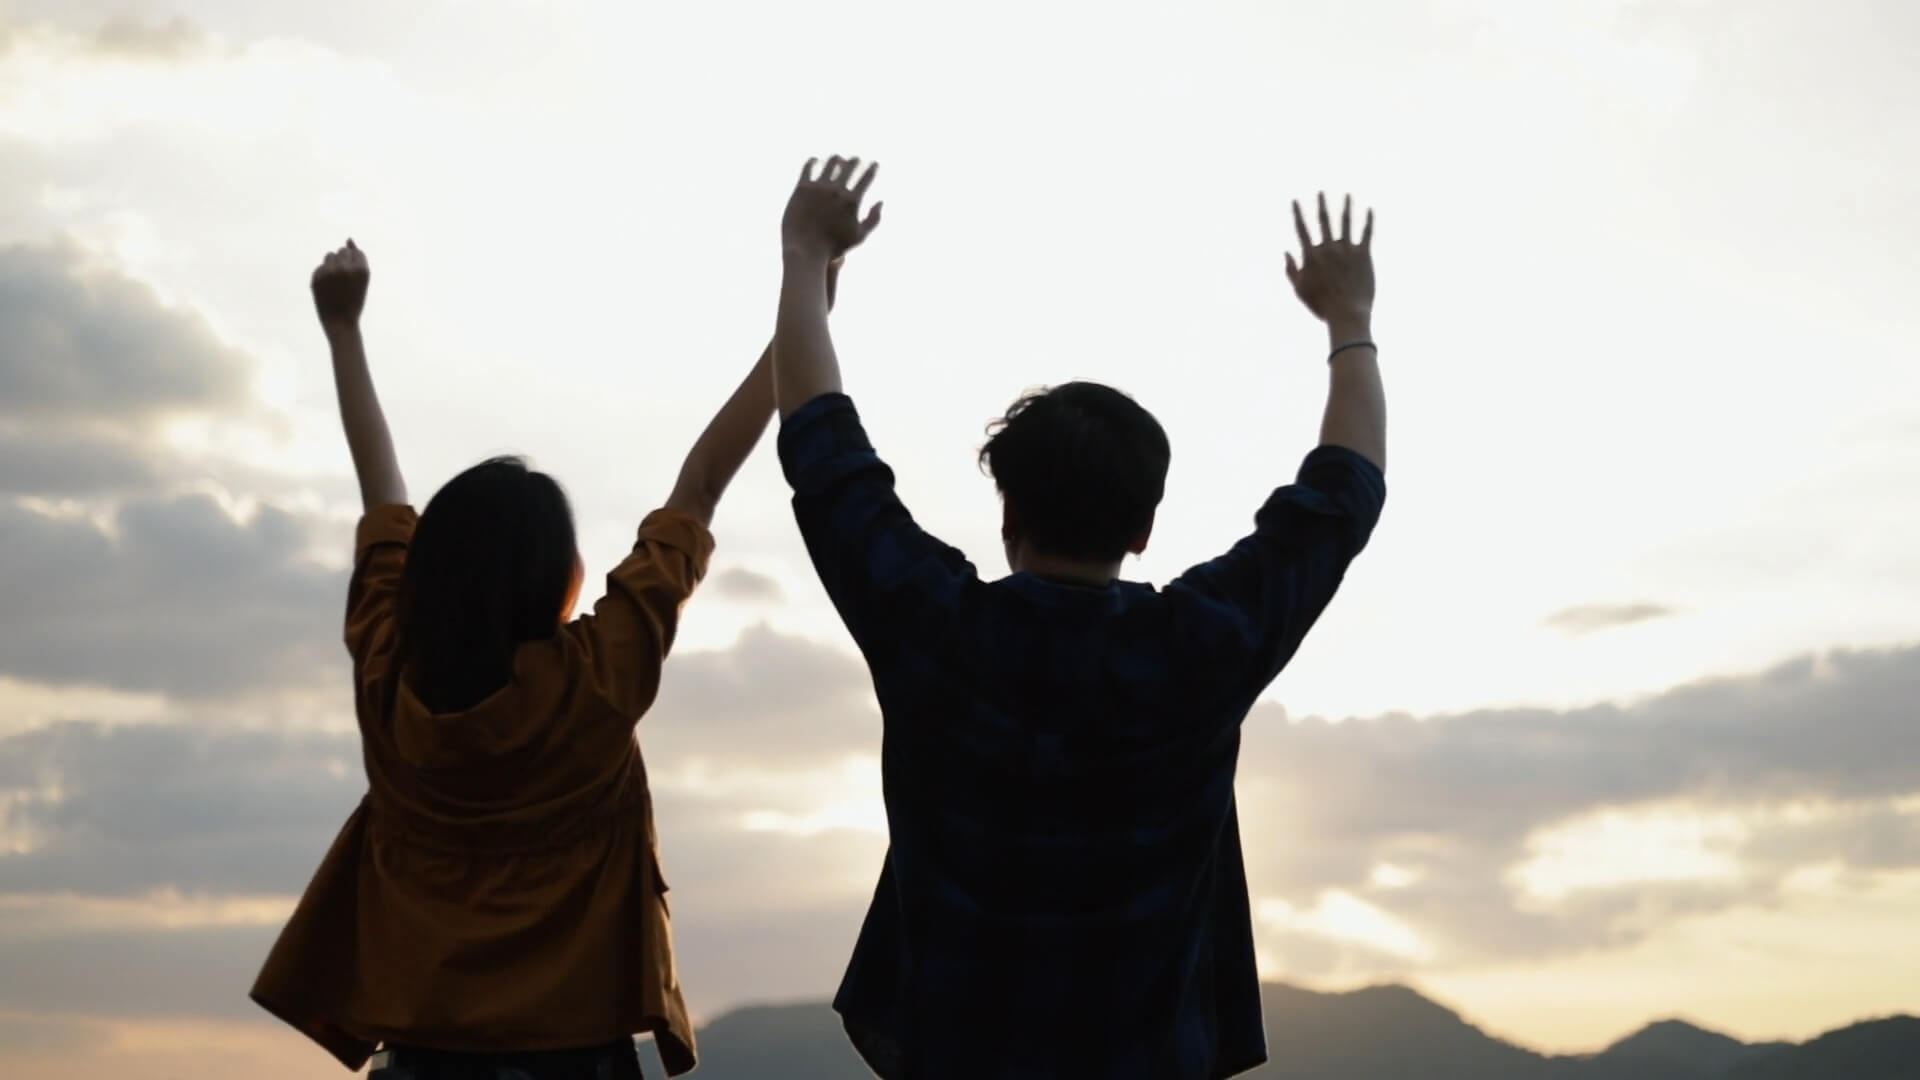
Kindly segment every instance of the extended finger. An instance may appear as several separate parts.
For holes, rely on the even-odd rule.
[[[1362,235],[1359,243],[1362,248],[1370,247],[1374,226],[1374,212],[1369,208],[1365,216]]]
[[[801,183],[808,183],[813,181],[814,177],[814,171],[818,163],[818,158],[809,158],[803,166],[799,181]]]
[[[853,176],[860,163],[861,159],[857,157],[852,157],[843,160],[839,182],[844,186],[849,179]]]
[[[1291,252],[1285,254],[1285,269],[1290,281],[1296,280],[1299,270],[1299,268]]]
[[[1313,242],[1304,218],[1303,212],[1298,200],[1294,200],[1292,204],[1293,217],[1297,235],[1302,247],[1302,258],[1304,259],[1313,246]]]
[[[820,175],[819,179],[824,182],[835,183],[839,182],[844,164],[844,159],[838,155],[832,155],[828,160]]]
[[[857,199],[863,198],[870,187],[877,173],[878,164],[876,162],[869,165],[853,188],[853,193]],[[854,159],[856,163],[860,159]]]
[[[1317,199],[1317,218],[1320,230],[1321,242],[1326,243],[1332,239],[1332,233],[1330,224],[1328,208],[1324,192],[1319,192]]]
[[[881,221],[883,202],[876,202],[870,210],[860,227],[860,237],[862,241],[877,228]]]
[[[1351,194],[1344,196],[1340,220],[1340,228],[1339,239],[1343,242],[1348,242],[1351,238],[1352,206]]]

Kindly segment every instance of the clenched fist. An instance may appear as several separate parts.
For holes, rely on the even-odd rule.
[[[328,254],[312,274],[311,287],[317,313],[323,326],[329,329],[356,328],[364,307],[370,279],[370,268],[365,255],[350,238],[345,247]]]

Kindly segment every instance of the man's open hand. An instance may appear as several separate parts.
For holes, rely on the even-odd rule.
[[[783,248],[788,254],[831,261],[861,243],[880,223],[882,204],[876,203],[863,219],[859,207],[877,172],[877,163],[870,166],[854,180],[861,159],[833,156],[815,177],[816,158],[807,162],[786,207],[781,224]]]
[[[365,255],[350,238],[345,247],[328,254],[312,274],[311,286],[317,313],[324,327],[328,329],[349,329],[357,327],[364,306],[370,279],[370,268]]]
[[[1324,193],[1318,199],[1319,243],[1313,241],[1299,203],[1293,202],[1293,214],[1302,253],[1298,263],[1290,252],[1286,259],[1286,271],[1297,295],[1312,313],[1330,325],[1369,320],[1375,293],[1375,279],[1370,248],[1373,225],[1373,212],[1368,210],[1359,240],[1352,240],[1352,201],[1349,195],[1343,204],[1337,236],[1333,232]]]

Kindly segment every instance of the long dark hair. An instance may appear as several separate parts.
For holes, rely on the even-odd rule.
[[[434,495],[419,518],[409,550],[398,597],[397,657],[400,674],[422,703],[437,713],[458,712],[476,705],[511,681],[513,656],[520,643],[554,636],[574,582],[578,552],[569,500],[557,482],[516,457],[499,457],[475,465],[450,480]]]

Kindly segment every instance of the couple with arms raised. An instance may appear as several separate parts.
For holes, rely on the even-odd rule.
[[[1325,607],[1376,524],[1384,498],[1385,405],[1371,328],[1371,214],[1355,235],[1349,202],[1334,221],[1320,199],[1317,240],[1295,204],[1300,257],[1286,257],[1295,294],[1328,326],[1330,385],[1319,444],[1255,513],[1253,532],[1161,588],[1120,579],[1124,558],[1146,547],[1170,462],[1167,436],[1149,412],[1112,387],[1079,381],[1022,397],[994,427],[981,456],[1002,495],[1006,576],[991,580],[912,520],[845,391],[828,323],[842,261],[880,222],[860,209],[875,170],[838,157],[804,170],[780,222],[784,270],[773,341],[695,443],[666,502],[648,516],[589,614],[573,615],[583,577],[569,504],[557,483],[513,458],[484,462],[451,479],[417,515],[409,505],[358,328],[370,273],[352,242],[315,270],[312,292],[332,350],[340,410],[364,499],[345,619],[369,789],[318,869],[251,991],[254,1000],[356,1069],[371,1059],[380,1080],[628,1080],[641,1074],[631,1035],[652,1032],[669,1075],[694,1067],[694,1034],[678,985],[646,773],[633,727],[654,701],[681,609],[704,575],[715,544],[709,526],[720,496],[773,417],[799,528],[818,575],[869,666],[884,721],[882,771],[891,845],[834,1005],[862,1059],[887,1080],[954,1078],[1208,1080],[1248,1070],[1267,1058],[1233,784],[1242,720]]]

